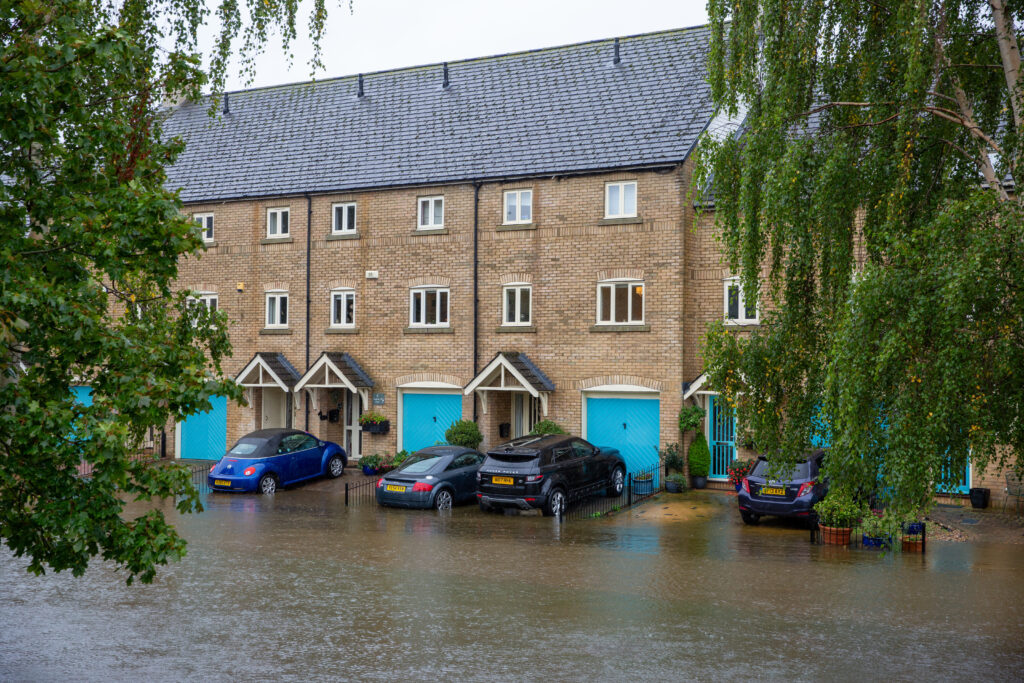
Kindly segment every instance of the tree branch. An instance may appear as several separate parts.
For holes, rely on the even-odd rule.
[[[1007,10],[1004,0],[988,0],[992,10],[1004,73],[1008,87],[1015,126],[1019,132],[1022,127],[1022,107],[1019,86],[1021,56],[1013,25],[1007,17]]]

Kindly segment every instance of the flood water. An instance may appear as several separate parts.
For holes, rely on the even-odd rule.
[[[0,678],[7,680],[193,680],[197,679],[490,680],[870,679],[1016,679],[1024,667],[1024,546],[930,542],[926,556],[811,546],[806,531],[786,523],[743,527],[727,495],[703,492],[667,497],[610,518],[559,522],[538,516],[481,514],[474,505],[443,513],[378,509],[372,502],[346,509],[336,483],[323,482],[272,496],[208,494],[203,514],[175,518],[190,547],[187,558],[162,570],[153,585],[125,587],[123,577],[100,563],[78,579],[66,574],[33,577],[24,572],[25,562],[0,549]]]

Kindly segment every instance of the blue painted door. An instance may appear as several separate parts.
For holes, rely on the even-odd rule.
[[[710,478],[728,478],[727,468],[736,457],[735,434],[735,414],[719,396],[710,396],[709,401],[709,437],[708,444],[711,455]]]
[[[587,440],[594,445],[617,448],[624,459],[629,473],[655,466],[659,463],[659,430],[660,399],[607,398],[587,397]]]
[[[74,396],[74,401],[82,406],[89,407],[93,403],[91,386],[72,386],[71,390]]]
[[[403,397],[402,449],[412,452],[426,447],[445,442],[445,433],[450,426],[462,418],[462,394],[405,393]]]
[[[190,459],[206,459],[215,460],[221,458],[226,451],[226,422],[227,414],[226,397],[212,397],[210,401],[212,407],[210,411],[190,416],[177,426],[181,431],[180,443],[181,449],[178,457]]]

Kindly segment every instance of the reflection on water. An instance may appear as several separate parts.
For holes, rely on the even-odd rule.
[[[192,678],[495,679],[859,678],[979,677],[1004,679],[1019,676],[1024,662],[1023,547],[932,543],[926,557],[814,546],[800,526],[771,522],[745,528],[726,496],[692,494],[605,519],[560,523],[542,516],[481,514],[474,506],[443,513],[379,509],[371,505],[346,509],[337,491],[299,488],[268,497],[210,494],[203,514],[179,518],[179,529],[190,541],[188,558],[163,570],[153,585],[125,587],[121,577],[100,565],[79,579],[64,575],[35,578],[24,573],[24,562],[0,552],[0,678],[17,680],[90,679],[182,680]]]

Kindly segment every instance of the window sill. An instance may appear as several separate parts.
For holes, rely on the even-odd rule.
[[[326,239],[327,241],[350,240],[354,240],[359,239],[360,236],[358,232],[344,232],[340,233],[331,233],[327,235]]]
[[[406,327],[403,331],[404,334],[454,334],[454,328],[450,327]]]
[[[358,334],[359,330],[358,327],[330,327],[325,330],[324,334]]]
[[[288,237],[278,237],[264,238],[260,240],[260,244],[270,244],[287,243],[291,243],[295,240],[289,235]]]
[[[536,230],[538,226],[534,223],[529,223],[527,224],[501,224],[496,227],[497,232],[514,231],[523,231]]]
[[[259,335],[290,335],[293,333],[291,329],[285,328],[264,328],[259,331]]]
[[[213,248],[218,246],[218,244],[216,240],[206,241],[204,239],[203,244],[204,248],[208,249]]]
[[[598,225],[614,225],[637,224],[643,223],[643,219],[640,217],[622,217],[620,218],[605,218],[598,221]]]
[[[418,228],[411,233],[414,235],[439,235],[448,234],[449,230],[445,227],[440,227],[436,228]]]
[[[594,325],[590,327],[590,332],[598,332],[602,333],[613,332],[650,332],[651,328],[649,324],[603,324],[599,325]]]
[[[726,320],[723,324],[727,327],[755,327],[760,326],[760,321],[746,321],[730,320]]]
[[[504,326],[504,325],[495,329],[495,333],[504,334],[518,334],[516,333],[530,334],[538,332],[536,326],[532,325],[516,326],[512,325]]]

